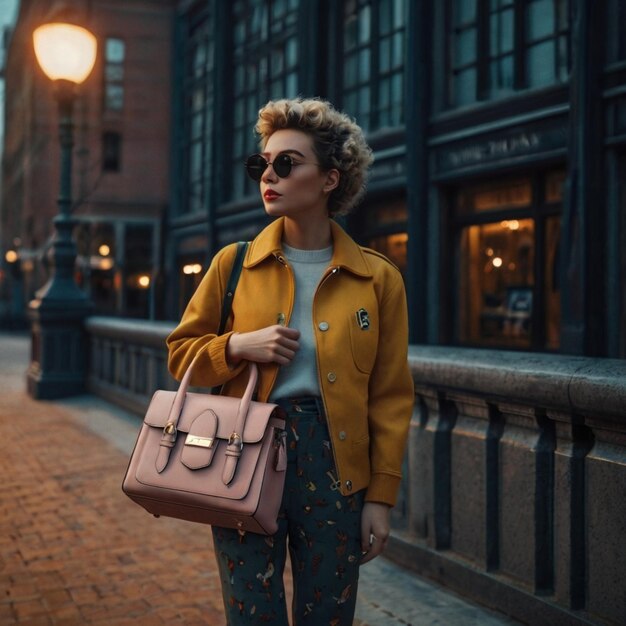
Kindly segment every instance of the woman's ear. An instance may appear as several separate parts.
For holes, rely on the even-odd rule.
[[[336,169],[330,169],[326,174],[326,180],[323,188],[324,192],[329,193],[337,187],[339,183],[340,179],[340,172]]]

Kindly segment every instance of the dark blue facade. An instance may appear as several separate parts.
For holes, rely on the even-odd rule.
[[[244,176],[242,161],[257,148],[252,130],[258,110],[268,99],[300,95],[325,97],[355,117],[365,130],[376,157],[365,201],[345,223],[357,241],[386,253],[401,269],[407,282],[413,342],[620,357],[626,356],[625,235],[626,200],[624,195],[626,128],[626,51],[620,27],[626,13],[625,0],[596,3],[580,0],[343,0],[239,0],[229,3],[205,0],[179,3],[177,22],[172,202],[167,221],[167,317],[177,318],[216,250],[230,241],[253,237],[266,222],[257,190]]]

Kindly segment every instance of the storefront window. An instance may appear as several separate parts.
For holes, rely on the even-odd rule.
[[[179,281],[179,300],[178,304],[180,313],[183,312],[199,285],[205,272],[200,254],[194,255],[186,255],[179,257],[178,263]]]
[[[560,170],[541,176],[505,179],[501,182],[474,186],[458,190],[456,195],[455,218],[459,235],[456,335],[460,344],[490,347],[505,347],[532,350],[557,350],[559,346],[560,324],[559,246],[561,201],[564,172]]]
[[[530,347],[531,320],[534,279],[534,244],[535,228],[533,219],[508,220],[463,228],[461,242],[460,308],[460,332],[462,343],[504,344],[526,348]]]
[[[393,233],[395,234],[386,235],[372,238],[369,243],[370,247],[382,253],[394,263],[404,275],[407,267],[407,249],[408,235],[405,233]]]
[[[149,307],[150,289],[154,288],[153,281],[153,228],[149,225],[133,225],[126,226],[125,249],[125,263],[124,284],[126,309],[125,314],[129,316],[147,318],[149,314]]]
[[[84,222],[77,225],[75,232],[75,236],[77,248],[77,258],[78,284],[87,292],[97,314],[111,314],[115,312],[116,300],[114,283],[115,261],[116,255],[114,226],[110,223]]]

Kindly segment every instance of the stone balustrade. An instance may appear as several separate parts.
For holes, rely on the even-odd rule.
[[[175,323],[124,319],[109,317],[91,317],[86,322],[86,328],[89,338],[89,369],[87,379],[87,384],[89,391],[138,414],[144,414],[155,389],[176,389],[176,383],[167,370],[167,354],[165,348],[165,339],[174,327]]]
[[[398,505],[393,511],[393,531],[387,555],[407,567],[462,594],[531,624],[626,624],[626,361],[530,353],[411,345],[409,359],[416,386],[416,399],[405,462],[406,469]],[[176,388],[166,369],[165,338],[174,324],[92,317],[87,324],[91,344],[89,390],[138,413],[144,411],[155,388]]]
[[[394,530],[389,555],[419,573],[531,624],[626,623],[626,416],[626,361],[531,353],[424,346],[410,346],[410,362],[416,386],[416,400],[409,440],[401,503],[394,515]]]

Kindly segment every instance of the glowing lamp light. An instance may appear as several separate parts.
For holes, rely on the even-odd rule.
[[[109,255],[110,253],[110,248],[108,245],[104,244],[98,248],[98,251],[100,255],[105,257]]]
[[[138,285],[142,288],[148,288],[150,284],[150,277],[147,275],[141,275],[138,279]]]
[[[75,25],[63,23],[50,23],[37,28],[33,34],[35,53],[38,61],[43,70],[51,80],[66,80],[78,84],[82,83],[90,74],[95,64],[97,47],[97,41],[94,35],[84,28]]]
[[[188,264],[183,267],[183,273],[186,275],[190,275],[197,274],[201,273],[203,267],[199,264]]]
[[[15,263],[18,259],[18,255],[16,251],[14,250],[8,250],[5,255],[5,258],[8,263]]]
[[[496,257],[492,259],[492,263],[494,267],[498,268],[502,266],[503,262],[502,258],[498,257]]]

